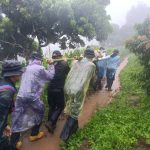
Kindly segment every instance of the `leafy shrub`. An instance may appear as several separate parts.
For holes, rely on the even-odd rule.
[[[136,26],[137,34],[136,36],[126,42],[126,47],[132,52],[136,54],[139,58],[140,62],[144,67],[143,72],[141,74],[139,79],[142,81],[144,81],[143,87],[147,90],[147,94],[150,95],[150,20],[148,17],[144,22],[143,24],[140,24]]]

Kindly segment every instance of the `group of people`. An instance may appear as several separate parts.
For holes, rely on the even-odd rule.
[[[102,47],[101,47],[98,52],[96,58],[94,62],[95,62],[96,68],[96,80],[93,86],[93,87],[95,91],[99,89],[100,91],[103,87],[103,80],[105,83],[105,79],[107,81],[106,84],[105,88],[109,90],[107,91],[112,91],[112,88],[113,82],[115,78],[115,74],[118,67],[120,63],[120,59],[119,52],[117,49],[114,50],[112,54],[107,56],[105,49]]]
[[[29,141],[32,142],[40,139],[44,137],[45,133],[40,130],[44,116],[45,108],[43,101],[41,99],[41,95],[45,85],[45,83],[48,83],[48,90],[47,97],[49,108],[48,117],[48,121],[44,124],[49,133],[53,134],[55,130],[59,116],[64,110],[67,115],[66,123],[65,124],[60,135],[61,140],[66,142],[73,133],[75,133],[78,128],[78,118],[83,106],[87,91],[91,81],[95,78],[95,71],[98,78],[94,84],[94,89],[101,86],[101,81],[106,75],[107,81],[106,87],[110,90],[114,79],[116,70],[119,62],[118,50],[114,50],[113,55],[104,57],[100,56],[101,50],[100,50],[99,54],[93,62],[93,60],[95,57],[95,51],[89,47],[85,50],[83,58],[78,60],[73,64],[71,69],[65,60],[63,60],[60,51],[54,51],[52,55],[52,60],[47,61],[48,65],[47,70],[42,64],[42,55],[37,52],[32,53],[27,67],[23,69],[20,63],[16,61],[12,60],[7,60],[3,62],[2,69],[2,77],[0,80],[0,150],[17,150],[21,148],[23,143],[20,139],[21,133],[31,128],[31,133],[29,137]],[[8,124],[8,116],[10,112],[11,114],[12,125],[11,128]],[[17,93],[16,84],[21,78],[19,89]],[[16,93],[15,100],[14,102],[14,96]]]

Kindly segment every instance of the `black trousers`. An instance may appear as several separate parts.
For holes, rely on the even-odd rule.
[[[115,81],[115,73],[114,69],[107,69],[106,75],[107,79],[107,85],[108,89],[112,89],[111,88],[113,84],[114,79]]]
[[[2,142],[0,142],[0,150],[17,150],[16,147],[17,142],[18,142],[20,137],[20,133],[13,133],[10,140],[7,138],[7,137],[2,140]]]
[[[93,86],[93,87],[96,92],[97,89],[101,90],[102,88],[102,81],[103,77],[97,77],[97,78]]]
[[[64,93],[63,89],[58,89],[60,90],[48,90],[48,101],[49,107],[48,120],[51,124],[55,126],[60,115],[64,108]]]
[[[11,146],[11,147],[15,148],[18,141],[19,141],[20,137],[20,133],[12,133],[10,142]]]
[[[8,139],[6,138],[4,138],[0,143],[0,150],[16,150],[12,148],[14,147],[11,147],[11,146]]]

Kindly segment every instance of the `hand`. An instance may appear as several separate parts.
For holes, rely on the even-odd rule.
[[[50,65],[54,63],[53,59],[49,59],[48,61],[47,59],[47,63]]]
[[[83,55],[81,54],[79,58],[79,62],[80,61],[83,59]]]
[[[11,131],[10,125],[9,127],[8,124],[4,130],[3,134],[6,136],[10,137],[12,132]]]
[[[67,62],[67,58],[64,58],[64,61]]]

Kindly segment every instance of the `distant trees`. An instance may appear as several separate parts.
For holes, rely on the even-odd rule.
[[[50,43],[59,43],[62,49],[64,49],[67,47],[74,48],[78,45],[85,45],[81,37],[82,35],[90,40],[95,38],[99,41],[105,40],[111,31],[111,27],[109,23],[110,17],[106,14],[105,7],[111,2],[108,0],[55,0],[1,0],[0,7],[0,55],[1,59],[7,57],[11,58],[15,57],[19,53],[23,53],[27,58],[31,52],[36,49],[46,46]]]
[[[137,6],[133,6],[127,14],[126,19],[126,24],[129,26],[133,26],[138,23],[142,23],[146,17],[148,17],[150,14],[150,7],[145,4],[141,2],[141,4],[140,2]]]
[[[108,39],[105,43],[108,45],[113,46],[123,45],[128,38],[132,37],[135,33],[134,26],[139,23],[142,23],[144,20],[149,14],[150,17],[150,7],[142,3],[139,3],[138,5],[131,8],[127,14],[126,19],[126,23],[121,27],[117,26],[119,25],[113,24],[112,27],[113,25],[113,30],[112,34],[109,35]]]

